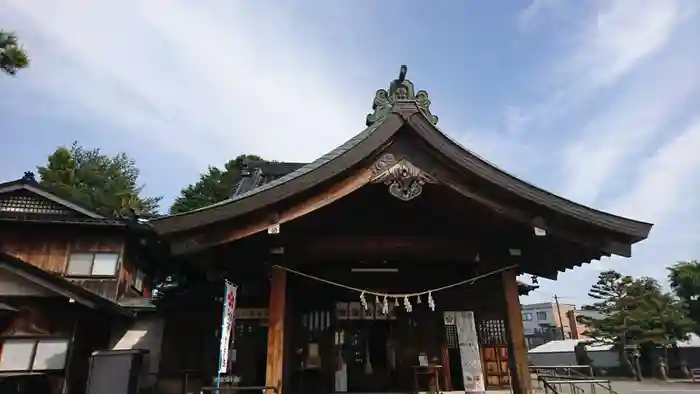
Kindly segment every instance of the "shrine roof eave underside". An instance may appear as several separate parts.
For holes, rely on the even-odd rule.
[[[555,195],[517,178],[494,166],[446,136],[429,120],[413,101],[395,103],[391,112],[345,143],[315,161],[271,182],[244,193],[212,205],[185,213],[162,217],[151,221],[155,231],[164,235],[194,231],[207,226],[232,220],[249,213],[269,207],[308,191],[314,187],[335,177],[377,154],[403,128],[409,128],[460,170],[473,175],[515,197],[541,206],[555,215],[563,215],[575,221],[623,236],[631,244],[645,239],[651,230],[652,224],[625,218],[594,209]]]

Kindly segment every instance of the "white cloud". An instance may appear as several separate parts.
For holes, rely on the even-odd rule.
[[[600,193],[607,184],[618,176],[620,168],[629,165],[630,160],[644,150],[658,135],[674,131],[667,127],[685,101],[695,93],[700,85],[700,74],[696,65],[700,56],[689,54],[670,59],[665,59],[648,73],[643,73],[631,83],[629,87],[619,89],[619,96],[596,116],[587,122],[563,153],[564,195],[585,204],[595,203]]]
[[[565,5],[565,2],[554,0],[532,0],[531,4],[517,14],[517,21],[520,28],[526,30],[537,28],[544,21],[549,17],[558,12],[560,12]]]
[[[632,8],[627,0],[616,0],[594,3],[592,12],[575,21],[571,15],[573,11],[559,2],[536,0],[519,15],[519,23],[532,27],[564,16],[572,27],[557,38],[566,45],[564,51],[550,61],[550,65],[536,83],[547,92],[544,99],[534,105],[522,103],[517,106],[517,112],[506,110],[504,118],[505,128],[511,131],[526,130],[528,134],[556,133],[560,142],[568,144],[562,151],[561,180],[558,190],[567,197],[585,204],[594,204],[604,186],[618,175],[618,167],[643,150],[658,135],[666,131],[667,122],[675,116],[677,108],[697,87],[698,77],[695,65],[700,57],[693,54],[673,53],[671,59],[662,59],[660,64],[638,77],[640,71],[659,61],[657,54],[664,50],[673,39],[674,34],[692,12],[692,3],[685,0],[640,0]],[[592,111],[590,115],[568,117],[580,114],[582,108],[601,107],[599,100],[610,100],[612,96],[612,104],[605,104],[599,112]],[[515,156],[504,152],[503,156]]]
[[[584,204],[593,204],[608,181],[616,178],[618,168],[644,149],[658,135],[667,131],[667,122],[677,115],[678,106],[698,87],[697,64],[700,58],[686,47],[667,55],[670,59],[654,56],[666,48],[681,25],[693,11],[692,2],[684,0],[638,0],[632,8],[627,0],[613,0],[595,3],[596,8],[579,23],[559,37],[567,47],[559,56],[554,58],[539,82],[548,92],[540,103],[529,107],[523,104],[506,109],[504,119],[504,127],[511,132],[504,137],[518,136],[517,130],[528,130],[528,134],[549,132],[559,134],[558,138],[569,145],[563,149],[561,172],[562,185],[558,188],[566,196]],[[529,26],[550,21],[573,12],[561,2],[534,0],[519,16],[519,22]],[[593,115],[575,116],[573,121],[566,119],[573,114],[580,115],[575,109],[601,107],[600,112],[592,111]],[[612,104],[599,105],[598,100],[609,100],[612,96]],[[574,18],[566,17],[571,25]],[[638,76],[640,70],[646,71]]]
[[[560,292],[573,293],[571,289],[587,290],[586,284],[581,288],[582,283],[592,284],[599,272],[612,268],[627,275],[652,277],[665,284],[667,266],[677,261],[695,258],[700,251],[696,241],[700,235],[700,226],[697,222],[695,213],[700,206],[693,192],[698,187],[697,177],[700,172],[700,156],[696,152],[700,142],[700,117],[689,124],[677,135],[655,150],[653,154],[639,165],[637,182],[630,190],[603,207],[608,211],[651,222],[655,224],[648,240],[634,246],[632,259],[627,259],[617,256],[603,259],[562,274],[556,282],[542,281],[542,293],[535,292],[532,296],[525,298],[523,302],[548,298],[552,293]],[[584,296],[577,302],[581,304],[587,302]]]
[[[563,194],[584,204],[594,204],[604,186],[619,175],[618,170],[626,161],[644,150],[658,135],[668,131],[667,123],[673,119],[684,100],[691,95],[698,86],[698,74],[696,65],[700,57],[687,47],[659,56],[655,56],[666,49],[679,28],[694,10],[692,3],[684,0],[644,0],[636,2],[633,8],[626,0],[615,0],[597,3],[599,7],[586,21],[581,30],[573,29],[563,40],[571,48],[554,61],[542,81],[552,92],[541,104],[524,111],[519,118],[519,127],[547,129],[555,128],[567,136],[561,139],[568,142],[569,146],[563,150],[562,166]],[[613,101],[592,117],[576,117],[573,122],[566,119],[567,115],[578,114],[574,109],[601,106],[596,100],[609,100],[611,96]],[[562,11],[560,6],[536,1],[524,13],[533,12],[540,18]]]
[[[632,8],[627,0],[611,0],[597,3],[599,7],[593,10],[592,15],[587,15],[580,29],[575,28],[565,32],[559,36],[566,48],[561,55],[553,60],[550,67],[546,67],[538,82],[548,93],[540,103],[526,110],[527,127],[548,127],[592,97],[595,93],[612,85],[634,70],[647,59],[656,53],[668,43],[672,34],[689,13],[689,2],[685,0],[638,0]],[[546,7],[550,14],[559,11],[559,7]]]
[[[620,214],[632,216],[656,223],[662,222],[672,214],[677,212],[684,194],[692,191],[698,183],[693,181],[700,169],[700,156],[697,151],[700,146],[700,119],[697,119],[680,133],[658,149],[650,158],[643,162],[639,169],[639,178],[634,187],[626,194],[610,205],[609,209]]]
[[[78,1],[69,4],[23,0],[5,4],[30,33],[23,36],[35,60],[28,73],[34,87],[79,108],[72,116],[93,116],[131,133],[143,141],[160,145],[189,159],[201,167],[228,159],[238,153],[256,153],[266,157],[290,160],[311,160],[360,131],[376,86],[371,79],[360,82],[338,78],[336,68],[344,59],[328,59],[320,46],[310,45],[315,39],[272,8],[244,3],[211,2],[206,5],[190,1],[106,2]],[[354,58],[352,68],[363,70],[362,59]],[[365,97],[366,101],[356,103],[356,97]]]
[[[558,67],[567,80],[580,81],[588,90],[608,86],[627,73],[643,60],[657,51],[667,42],[684,15],[683,0],[636,0],[633,7],[628,0],[614,0],[601,2],[603,6],[589,22],[578,39],[579,45]]]

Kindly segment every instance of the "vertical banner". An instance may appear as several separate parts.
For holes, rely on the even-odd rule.
[[[456,325],[464,385],[466,393],[485,393],[485,387],[483,375],[482,365],[474,316],[473,311],[459,311],[454,313],[454,321]]]
[[[229,354],[232,343],[232,335],[235,322],[235,309],[236,303],[237,287],[226,280],[222,316],[221,334],[220,345],[220,354],[218,375],[227,373],[229,360]]]

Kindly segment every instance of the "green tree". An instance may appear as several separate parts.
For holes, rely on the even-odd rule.
[[[625,348],[627,336],[626,324],[628,320],[628,312],[622,306],[621,301],[627,296],[627,288],[633,280],[630,276],[624,276],[617,272],[612,270],[600,272],[597,282],[591,287],[588,296],[598,301],[590,305],[584,305],[582,309],[596,311],[602,318],[592,318],[580,317],[587,328],[584,335],[593,339],[593,342],[614,344],[623,368],[629,373],[633,372],[632,366],[625,354]]]
[[[230,197],[236,183],[240,180],[243,163],[247,160],[254,161],[262,161],[263,159],[259,156],[247,154],[248,155],[241,155],[227,162],[222,170],[211,165],[206,172],[200,176],[200,180],[194,184],[192,184],[181,190],[180,196],[176,198],[169,211],[172,214],[182,213],[201,208],[224,200]]]
[[[678,298],[684,302],[688,309],[690,319],[695,323],[694,332],[700,334],[700,262],[695,260],[690,261],[681,261],[668,268],[668,278],[671,288]]]
[[[48,157],[48,163],[44,166],[39,166],[40,184],[51,192],[58,196],[75,202],[105,216],[114,216],[127,215],[131,211],[143,216],[151,216],[157,213],[158,204],[162,197],[140,197],[143,186],[138,184],[139,171],[134,160],[124,153],[119,153],[113,156],[101,153],[99,149],[86,149],[75,143],[69,148],[60,147]]]
[[[19,42],[15,34],[13,33],[0,30],[0,69],[4,72],[10,75],[15,75],[18,70],[29,66],[29,59],[27,53]]]
[[[659,346],[668,347],[680,340],[686,339],[693,326],[692,322],[687,318],[683,303],[672,294],[664,292],[658,282],[651,278],[634,279],[614,271],[605,271],[600,274],[598,280],[591,288],[589,296],[599,301],[583,308],[597,311],[603,317],[595,319],[582,319],[588,328],[584,335],[591,337],[595,341],[613,343],[619,354],[623,367],[629,371],[634,372],[625,352],[626,346],[637,346],[643,349],[649,349]]]
[[[227,162],[222,169],[210,165],[205,173],[201,174],[199,181],[181,190],[180,196],[176,198],[169,211],[172,214],[182,213],[201,208],[224,200],[230,197],[236,184],[241,179],[241,171],[246,161],[264,161],[258,155],[245,154]],[[154,292],[154,299],[162,302],[192,289],[201,279],[201,273],[184,264],[171,266],[171,270],[160,284],[156,288]]]
[[[678,340],[686,340],[694,327],[692,320],[688,318],[685,304],[671,293],[664,292],[660,284],[653,278],[643,277],[630,283],[627,290],[627,295],[621,302],[626,310],[630,312],[630,322],[635,329],[630,331],[631,339],[637,343],[649,343],[666,347],[674,345]]]

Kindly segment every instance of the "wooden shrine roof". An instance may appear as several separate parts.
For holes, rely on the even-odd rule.
[[[554,215],[564,216],[583,224],[622,235],[632,243],[645,239],[651,230],[652,224],[621,217],[585,206],[543,190],[504,171],[488,162],[450,138],[436,127],[437,119],[430,111],[430,101],[425,91],[414,92],[413,84],[405,78],[405,68],[401,68],[403,73],[393,82],[388,90],[378,90],[373,105],[374,112],[367,117],[367,128],[338,147],[309,164],[295,163],[266,163],[251,170],[239,183],[230,198],[203,208],[184,213],[157,218],[150,221],[160,234],[171,234],[194,230],[201,227],[230,220],[300,194],[334,177],[375,154],[401,130],[410,129],[443,156],[444,161],[451,163],[465,173],[471,174],[493,186],[517,198],[546,208]],[[280,169],[290,170],[286,175]]]

